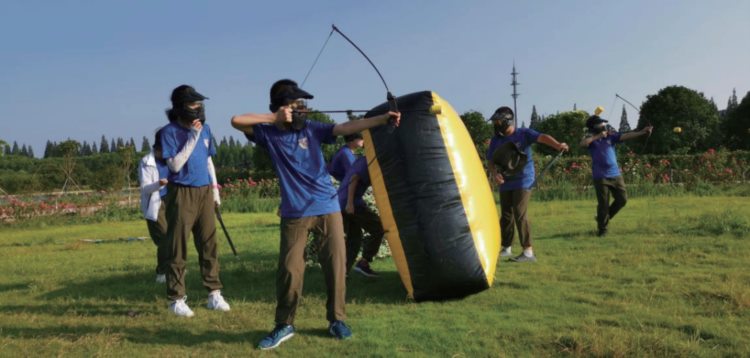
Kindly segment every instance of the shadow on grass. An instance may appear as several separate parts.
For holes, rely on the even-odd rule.
[[[138,344],[148,344],[171,345],[183,347],[191,347],[214,343],[249,343],[254,345],[269,332],[258,330],[243,330],[230,332],[208,329],[204,332],[196,333],[189,329],[169,328],[160,327],[153,330],[138,328],[111,326],[104,328],[100,326],[78,326],[62,325],[57,327],[36,328],[8,327],[3,327],[3,336],[10,337],[32,339],[40,339],[51,338],[68,340],[72,342],[77,341],[83,336],[94,336],[102,334],[110,335],[114,333],[121,335],[123,339]]]
[[[61,288],[41,294],[40,298],[48,304],[37,306],[0,306],[2,312],[32,311],[57,315],[61,315],[73,313],[91,315],[124,315],[133,307],[153,306],[154,298],[164,297],[166,303],[166,286],[154,282],[154,274],[150,271],[140,271],[121,274],[113,274],[86,280],[71,279],[63,283]],[[277,257],[274,253],[265,255],[245,255],[236,260],[225,257],[221,258],[222,269],[221,278],[224,285],[223,293],[229,302],[241,300],[250,302],[275,303],[276,292],[275,283]],[[405,301],[405,293],[397,271],[380,272],[380,277],[376,279],[367,279],[354,274],[347,281],[347,302],[399,303]],[[303,297],[317,297],[325,300],[327,293],[324,276],[321,268],[317,266],[306,268]],[[196,260],[189,260],[186,281],[189,300],[196,304],[204,304],[206,290],[203,286]],[[0,292],[10,290],[28,288],[23,284],[0,286]],[[144,312],[156,312],[164,307],[160,306]],[[101,304],[86,303],[87,300],[100,300]]]

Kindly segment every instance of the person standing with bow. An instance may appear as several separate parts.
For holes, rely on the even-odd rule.
[[[398,124],[400,112],[389,112],[369,118],[337,124],[327,124],[306,119],[307,109],[305,100],[314,98],[311,94],[299,88],[296,82],[283,78],[272,85],[270,91],[270,113],[251,113],[233,116],[231,122],[233,127],[243,132],[248,139],[268,150],[280,182],[281,192],[280,252],[276,277],[277,302],[275,316],[275,327],[257,346],[261,349],[272,349],[294,336],[295,330],[293,324],[302,293],[305,267],[304,251],[309,231],[314,231],[321,235],[319,258],[326,282],[328,298],[326,306],[329,334],[338,339],[349,339],[352,335],[350,328],[345,324],[346,252],[341,209],[336,197],[336,190],[327,171],[321,148],[322,143],[332,144],[338,135],[349,135],[393,121]]]

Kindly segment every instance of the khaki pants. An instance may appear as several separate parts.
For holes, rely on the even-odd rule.
[[[373,258],[378,252],[383,240],[384,232],[381,221],[379,216],[366,207],[355,207],[355,214],[344,214],[344,221],[347,228],[346,233],[347,261],[347,272],[351,269],[355,262],[357,255],[362,247],[362,258],[372,263]],[[370,234],[370,240],[363,243],[362,228]]]
[[[192,231],[194,245],[198,253],[198,259],[204,287],[209,291],[221,289],[222,285],[219,278],[219,268],[214,208],[213,192],[209,186],[197,187],[187,187],[169,184],[165,202],[166,208],[168,248],[170,252],[170,263],[167,275],[167,294],[171,301],[185,296],[185,270],[187,255],[187,243]]]
[[[527,248],[532,246],[532,241],[530,231],[530,225],[527,216],[527,209],[531,194],[531,190],[521,189],[500,192],[501,213],[500,224],[502,239],[502,247],[508,247],[512,245],[516,226],[518,229],[519,240],[523,248]]]
[[[160,206],[157,217],[157,221],[146,220],[149,233],[152,240],[157,247],[157,259],[156,274],[166,274],[169,268],[170,256],[169,249],[165,245],[167,242],[167,223],[165,213],[165,205],[163,202]]]
[[[275,318],[276,323],[293,324],[297,308],[301,297],[304,278],[305,264],[304,253],[309,231],[314,231],[320,234],[319,260],[324,274],[327,288],[327,317],[328,321],[345,320],[346,266],[346,252],[341,212],[336,212],[326,215],[296,218],[282,218],[280,227],[281,235],[278,268],[276,277],[277,303]]]
[[[606,230],[609,221],[627,204],[627,195],[624,181],[622,176],[618,176],[613,178],[595,179],[594,184],[598,203],[597,208],[597,224],[599,230]],[[615,200],[610,204],[610,192]]]

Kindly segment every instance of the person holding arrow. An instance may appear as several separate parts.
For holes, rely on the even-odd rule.
[[[352,335],[350,328],[345,324],[346,252],[341,208],[322,153],[321,144],[334,144],[336,136],[352,134],[391,122],[398,126],[401,113],[392,111],[369,118],[337,124],[328,124],[306,119],[307,108],[304,100],[314,98],[311,94],[299,88],[295,81],[283,79],[274,83],[270,90],[270,113],[251,113],[232,116],[231,125],[244,133],[248,139],[268,150],[280,182],[281,192],[280,250],[276,279],[277,301],[275,316],[275,327],[257,346],[261,349],[273,349],[294,336],[295,330],[293,324],[302,293],[305,267],[304,251],[309,231],[314,231],[321,235],[319,258],[327,286],[327,316],[329,333],[337,339],[349,339]]]
[[[500,257],[510,257],[511,262],[536,262],[536,257],[533,251],[531,233],[527,212],[528,203],[531,196],[531,190],[535,182],[535,171],[532,156],[531,145],[535,143],[542,143],[558,151],[569,151],[567,143],[560,143],[553,137],[529,128],[514,128],[514,112],[508,107],[504,106],[497,109],[490,118],[495,134],[492,138],[486,155],[489,173],[492,181],[499,186],[501,211],[500,224],[502,240]],[[516,227],[523,252],[519,255],[513,258],[511,248],[515,232]]]
[[[626,205],[627,199],[625,184],[618,165],[614,146],[620,142],[648,135],[652,132],[653,127],[649,125],[638,131],[623,133],[615,132],[613,128],[606,124],[607,120],[602,119],[599,115],[604,112],[604,108],[598,105],[593,114],[586,120],[587,133],[580,143],[581,147],[588,149],[592,159],[592,175],[597,198],[597,235],[601,237],[606,235],[609,221]],[[610,192],[615,199],[610,205]]]

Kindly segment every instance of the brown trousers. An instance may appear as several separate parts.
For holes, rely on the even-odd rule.
[[[595,179],[594,184],[598,203],[597,208],[597,223],[599,231],[607,228],[608,222],[627,204],[627,195],[624,181],[622,176],[618,176],[613,178]],[[615,200],[610,204],[610,192]]]
[[[328,321],[345,320],[346,268],[346,253],[342,217],[340,211],[326,215],[296,218],[282,218],[280,226],[281,235],[279,259],[276,278],[277,302],[275,317],[275,323],[293,324],[297,308],[301,297],[304,279],[305,263],[304,254],[309,232],[313,231],[320,234],[319,260],[324,274],[327,288],[327,316]]]
[[[165,245],[167,241],[167,223],[165,214],[166,210],[165,207],[166,205],[162,202],[159,209],[157,217],[157,221],[146,220],[149,233],[152,240],[157,247],[157,259],[156,274],[166,274],[169,269],[170,256],[169,249]]]
[[[354,264],[358,253],[362,248],[362,257],[370,263],[378,252],[383,240],[384,232],[380,217],[371,210],[366,207],[355,207],[355,214],[343,214],[346,231],[347,265],[347,272],[349,272]],[[370,240],[363,243],[362,228],[370,234]]]
[[[502,247],[508,247],[512,245],[516,227],[518,228],[519,240],[523,248],[527,248],[532,246],[532,240],[530,232],[530,225],[527,216],[527,209],[531,194],[531,190],[523,189],[518,189],[514,190],[500,192],[501,216],[500,223],[502,238]]]
[[[170,263],[167,275],[167,294],[169,299],[173,300],[185,297],[185,270],[187,255],[187,243],[192,231],[194,244],[198,254],[198,259],[204,287],[209,291],[221,289],[222,285],[219,276],[220,268],[218,258],[213,193],[212,189],[208,186],[198,187],[187,187],[169,184],[165,202],[166,206],[167,230],[167,246],[170,251]]]

